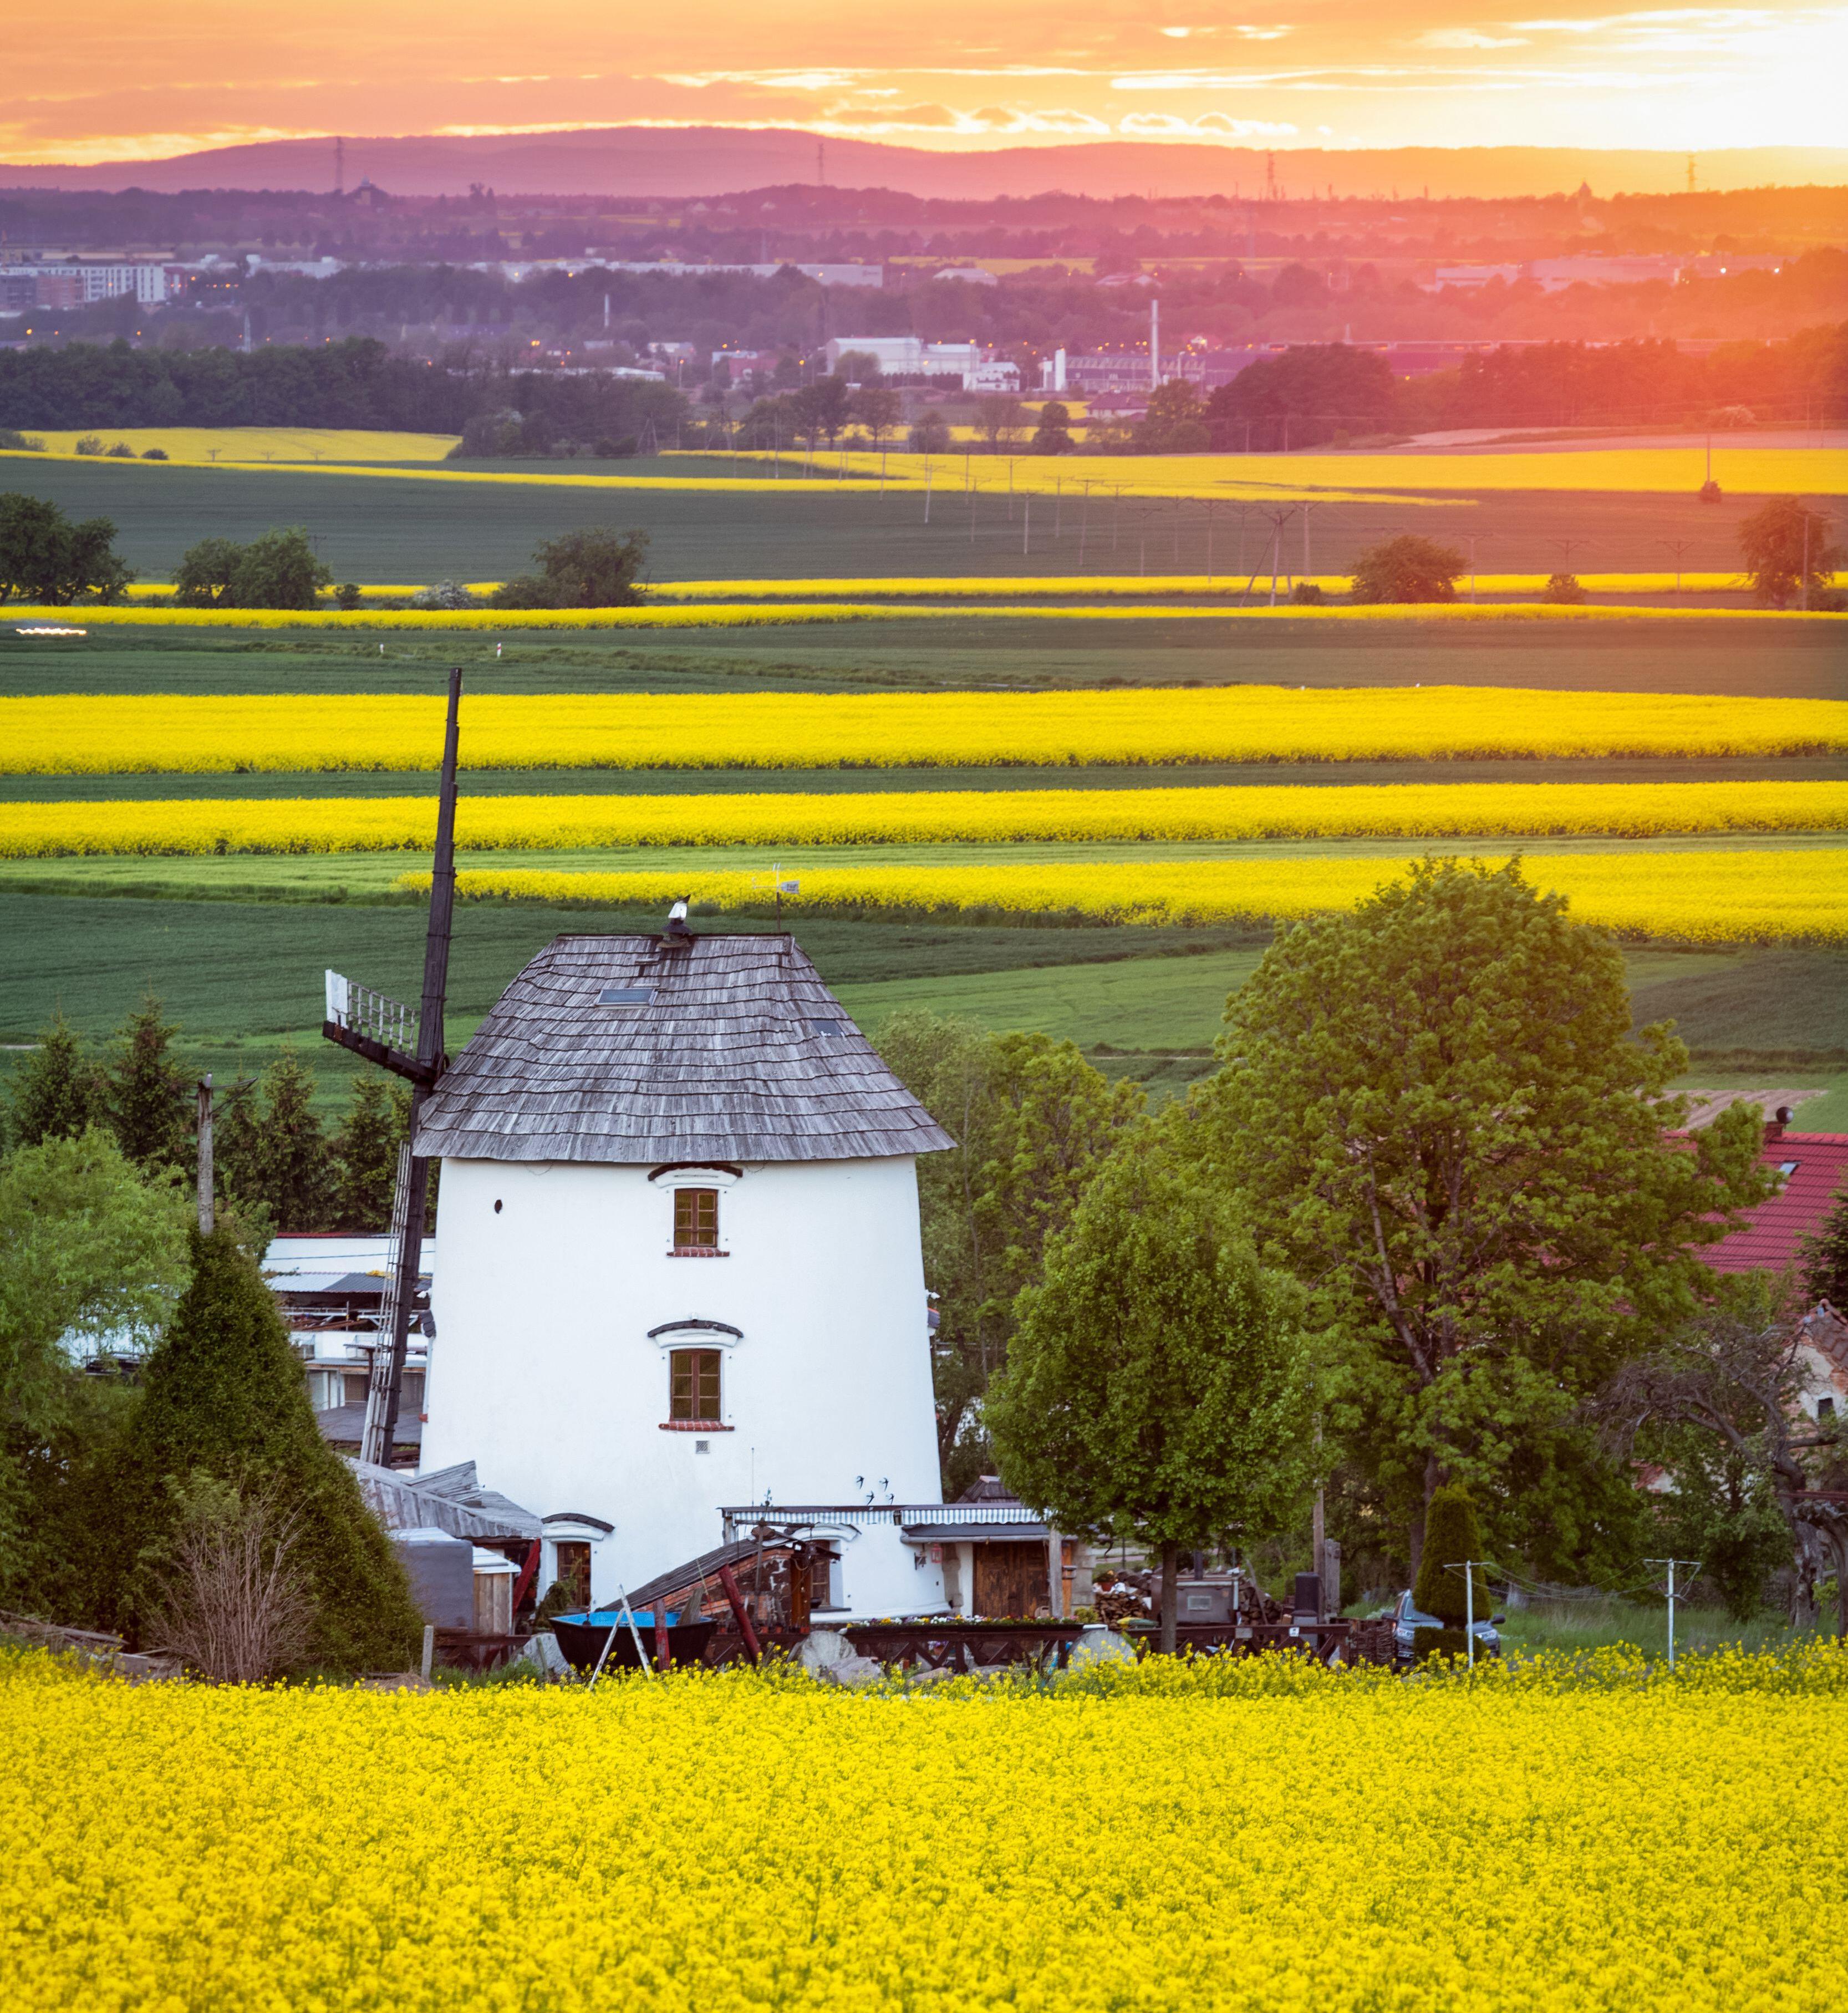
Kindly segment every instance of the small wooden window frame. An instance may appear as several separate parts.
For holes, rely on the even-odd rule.
[[[720,1197],[717,1188],[679,1184],[671,1190],[674,1214],[670,1255],[678,1257],[722,1257],[730,1255],[720,1246]]]
[[[707,1433],[732,1430],[723,1424],[723,1350],[708,1347],[677,1347],[668,1351],[669,1418],[662,1425],[664,1430]]]

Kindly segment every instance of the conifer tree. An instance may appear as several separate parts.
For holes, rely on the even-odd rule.
[[[195,1153],[186,1099],[187,1078],[172,1061],[169,1051],[177,1028],[164,1020],[161,1002],[150,989],[119,1032],[120,1045],[109,1074],[108,1097],[110,1120],[123,1153],[144,1170],[189,1167]]]
[[[1418,1629],[1414,1646],[1421,1655],[1433,1651],[1458,1655],[1465,1654],[1468,1594],[1463,1571],[1451,1569],[1482,1558],[1482,1544],[1475,1508],[1466,1490],[1454,1485],[1440,1487],[1432,1496],[1427,1511],[1426,1541],[1414,1591],[1414,1604],[1419,1611],[1433,1616],[1443,1625],[1439,1629]],[[1476,1582],[1478,1619],[1485,1619],[1486,1589],[1479,1577]]]
[[[379,1077],[369,1074],[356,1078],[349,1109],[331,1142],[337,1170],[331,1227],[343,1232],[378,1232],[389,1228],[398,1157],[406,1121]]]
[[[253,1260],[228,1225],[191,1237],[192,1280],[145,1373],[141,1402],[128,1437],[123,1499],[130,1526],[124,1559],[157,1559],[175,1535],[176,1496],[206,1475],[268,1496],[279,1514],[298,1513],[303,1533],[295,1554],[316,1606],[309,1656],[320,1667],[345,1672],[404,1668],[421,1628],[420,1616],[384,1529],[365,1506],[351,1470],[320,1436],[303,1375],[273,1298]],[[145,1585],[130,1589],[130,1613],[150,1597]]]
[[[264,1077],[265,1107],[261,1121],[265,1198],[280,1231],[310,1232],[325,1227],[333,1202],[334,1182],[322,1124],[313,1108],[314,1080],[291,1049],[285,1048]]]
[[[13,1142],[18,1146],[34,1146],[48,1139],[80,1136],[88,1125],[104,1121],[105,1107],[100,1071],[60,1008],[40,1035],[39,1044],[20,1073],[13,1095]]]

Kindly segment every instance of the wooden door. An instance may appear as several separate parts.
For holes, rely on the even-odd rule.
[[[1034,1541],[978,1541],[974,1545],[974,1613],[981,1617],[1030,1618],[1049,1605],[1047,1548],[1043,1543]]]

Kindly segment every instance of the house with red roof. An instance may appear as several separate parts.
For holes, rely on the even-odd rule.
[[[1705,1260],[1714,1271],[1732,1275],[1752,1271],[1792,1273],[1801,1265],[1804,1239],[1818,1230],[1848,1184],[1848,1134],[1796,1132],[1789,1129],[1789,1109],[1783,1107],[1766,1124],[1760,1161],[1783,1176],[1778,1192],[1748,1212],[1745,1225],[1705,1251]],[[1848,1414],[1848,1318],[1824,1299],[1803,1318],[1803,1355],[1812,1372],[1812,1386],[1802,1401],[1806,1414],[1825,1421]]]

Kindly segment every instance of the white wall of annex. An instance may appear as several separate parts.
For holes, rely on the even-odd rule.
[[[616,1529],[593,1550],[593,1593],[600,1600],[722,1542],[718,1506],[758,1501],[838,1504],[939,1499],[929,1351],[914,1166],[906,1157],[751,1166],[720,1196],[720,1258],[672,1256],[673,1191],[642,1167],[444,1160],[441,1200],[443,1264],[432,1290],[435,1324],[421,1458],[426,1471],[473,1458],[483,1482],[542,1515],[574,1511],[609,1521]],[[730,1324],[742,1337],[723,1351],[723,1433],[663,1431],[668,1414],[667,1344],[649,1339],[651,1328],[692,1317]],[[892,1532],[852,1539],[842,1547],[845,1598],[860,1612],[906,1611],[942,1604],[941,1569],[917,1568]]]

